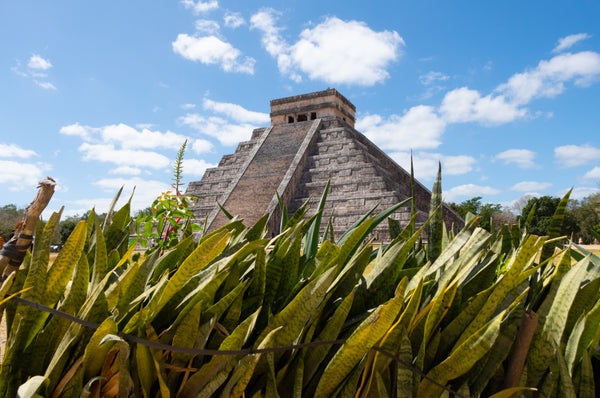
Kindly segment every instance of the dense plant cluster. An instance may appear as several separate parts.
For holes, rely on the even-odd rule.
[[[600,258],[580,248],[559,245],[558,238],[569,196],[560,200],[546,236],[530,235],[527,224],[503,227],[491,233],[480,227],[481,217],[468,215],[465,227],[454,236],[445,232],[439,214],[441,207],[434,206],[427,225],[415,225],[415,216],[404,229],[388,217],[408,201],[374,215],[373,208],[334,243],[331,236],[318,236],[326,191],[314,216],[308,217],[307,204],[288,218],[284,207],[279,235],[267,239],[267,214],[252,227],[235,218],[223,227],[194,241],[190,224],[183,229],[175,246],[132,257],[137,242],[128,242],[132,223],[128,203],[101,222],[93,212],[76,226],[55,261],[49,266],[49,246],[61,215],[55,213],[45,225],[39,225],[34,247],[19,271],[2,284],[2,296],[19,292],[21,297],[99,325],[96,329],[11,301],[3,304],[9,335],[0,373],[0,396],[43,397],[160,397],[300,397],[368,397],[507,396],[537,388],[539,396],[594,397],[598,378],[600,327]],[[149,346],[131,336],[169,346],[226,351],[280,347],[323,341],[338,341],[331,344],[252,354],[200,355]],[[390,222],[391,243],[374,247],[368,236],[379,223]],[[522,332],[533,315],[538,321],[530,342],[522,345]],[[432,204],[441,201],[441,187],[435,183]],[[516,382],[506,385],[507,375],[517,372]],[[427,246],[420,241],[429,229]]]

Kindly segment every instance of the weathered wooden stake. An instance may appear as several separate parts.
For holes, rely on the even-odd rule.
[[[503,388],[506,389],[513,387],[518,387],[523,370],[525,362],[538,322],[538,316],[533,310],[527,310],[523,316],[521,321],[521,325],[510,353],[507,368],[505,373],[504,384]]]
[[[27,207],[23,219],[16,225],[14,236],[7,242],[4,245],[0,251],[0,283],[6,279],[11,273],[16,271],[20,266],[25,256],[27,249],[30,245],[33,239],[33,235],[39,218],[49,202],[54,192],[56,182],[52,178],[48,177],[39,182],[38,191],[32,203]]]

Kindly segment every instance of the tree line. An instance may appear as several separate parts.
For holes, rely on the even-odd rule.
[[[481,216],[482,220],[481,226],[487,230],[497,229],[503,224],[523,223],[535,207],[529,228],[530,233],[538,235],[545,235],[552,217],[558,205],[560,198],[549,196],[534,197],[530,196],[521,197],[509,208],[493,203],[482,203],[482,197],[477,196],[459,203],[447,203],[451,208],[463,218],[469,213]],[[591,244],[596,242],[594,232],[600,235],[600,192],[578,200],[570,200],[566,211],[563,225],[562,234],[571,237],[573,241],[585,244]],[[14,203],[0,207],[0,239],[7,241],[11,232],[22,218],[25,212],[25,208],[18,208]],[[89,212],[82,215],[66,216],[60,223],[52,243],[62,245],[80,220],[87,219]],[[144,213],[149,212],[149,207],[139,212]],[[98,216],[102,221],[106,215],[102,214]]]
[[[447,203],[451,208],[463,218],[469,213],[481,216],[482,220],[481,226],[489,231],[493,229],[497,230],[502,224],[513,224],[518,223],[522,226],[531,214],[531,220],[528,226],[528,230],[531,234],[540,235],[546,235],[552,218],[560,202],[560,198],[549,196],[534,197],[528,195],[520,198],[509,208],[493,203],[482,203],[482,197],[474,197],[459,203]],[[596,237],[600,232],[600,192],[578,200],[570,200],[565,213],[561,234],[569,237],[575,242],[586,244],[598,243]]]

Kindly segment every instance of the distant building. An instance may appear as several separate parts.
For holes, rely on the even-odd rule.
[[[239,144],[234,154],[223,156],[218,167],[207,169],[201,181],[189,183],[186,193],[202,197],[192,209],[196,216],[196,222],[202,225],[207,217],[209,232],[227,223],[227,218],[220,210],[217,201],[230,213],[244,219],[246,225],[251,226],[265,214],[270,213],[269,230],[277,230],[280,220],[279,208],[276,191],[292,215],[306,200],[311,200],[313,215],[327,182],[332,181],[324,216],[333,215],[334,236],[337,238],[360,217],[379,202],[378,212],[411,196],[410,185],[410,173],[401,167],[362,134],[354,129],[356,107],[334,88],[322,91],[279,99],[271,100],[271,126],[254,130],[250,140]],[[416,222],[420,225],[428,218],[431,192],[415,180],[416,209],[420,212]],[[456,228],[464,224],[462,219],[445,205],[444,218],[447,226]],[[410,219],[410,203],[392,215],[404,226]],[[382,240],[389,240],[388,225],[385,221],[376,229],[374,236]]]

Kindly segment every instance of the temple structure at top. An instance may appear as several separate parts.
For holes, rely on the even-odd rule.
[[[192,209],[199,225],[206,220],[209,232],[223,225],[229,220],[219,208],[219,202],[229,213],[243,218],[246,225],[251,226],[265,214],[270,213],[268,228],[277,232],[280,221],[278,194],[291,216],[306,200],[311,201],[312,215],[329,180],[331,184],[325,211],[326,216],[331,215],[336,239],[360,217],[377,204],[380,211],[411,197],[411,175],[362,134],[354,129],[356,107],[335,89],[328,89],[323,91],[271,100],[271,126],[253,130],[251,140],[239,143],[235,153],[223,156],[217,167],[207,169],[202,179],[189,184],[186,193],[200,197]],[[416,180],[414,186],[415,205],[418,212],[417,225],[426,221],[429,211],[431,192]],[[444,219],[447,226],[457,228],[463,225],[463,220],[444,205]],[[391,215],[404,226],[410,221],[410,203]],[[375,238],[382,242],[389,239],[388,222],[383,222],[375,231]]]

